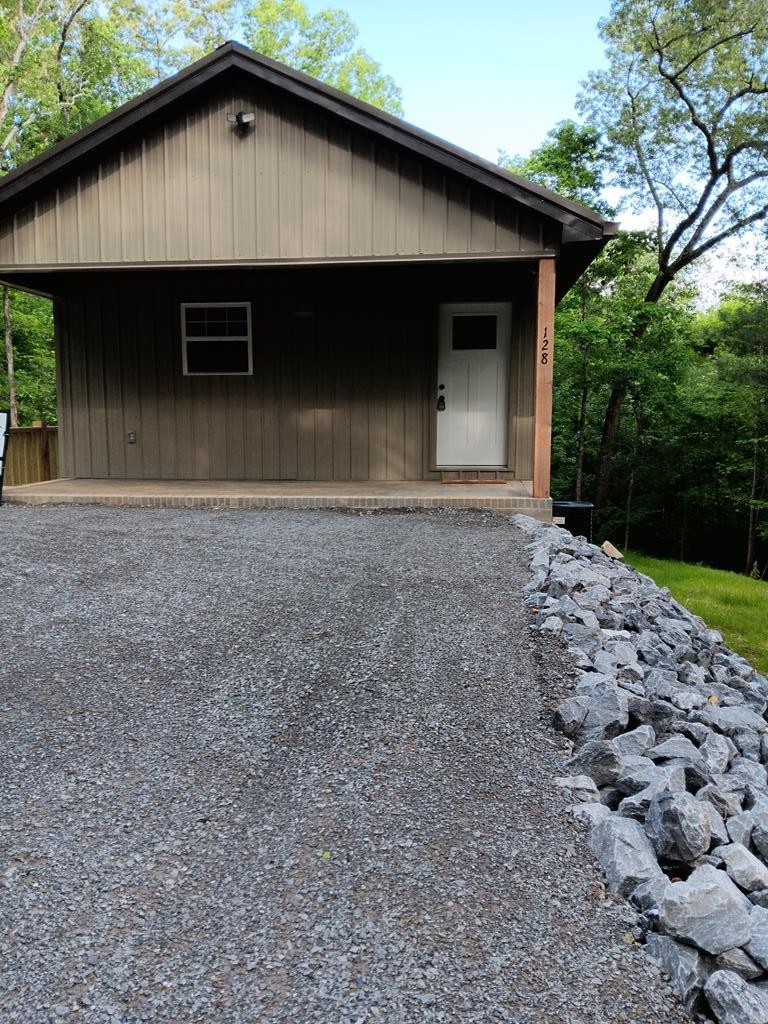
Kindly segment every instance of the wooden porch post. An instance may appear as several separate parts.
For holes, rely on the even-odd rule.
[[[533,498],[549,498],[550,484],[552,416],[552,398],[554,339],[555,277],[555,259],[540,259],[538,265],[537,309],[536,324],[536,356],[534,417]]]

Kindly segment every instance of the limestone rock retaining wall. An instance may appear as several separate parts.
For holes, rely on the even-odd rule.
[[[572,695],[555,711],[554,725],[573,741],[573,752],[557,782],[570,801],[575,814],[590,825],[589,845],[612,890],[627,897],[638,911],[636,934],[670,977],[686,1007],[724,1024],[768,1024],[768,681],[724,644],[721,636],[649,579],[568,532],[519,515],[512,520],[529,535],[530,567],[527,602],[536,618],[535,628],[559,636],[573,658],[576,671]]]

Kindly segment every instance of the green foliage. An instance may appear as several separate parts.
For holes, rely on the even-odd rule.
[[[111,7],[111,16],[121,42],[130,52],[140,56],[151,79],[160,81],[238,34],[255,50],[394,114],[402,115],[401,93],[394,81],[358,43],[358,31],[347,12],[326,7],[311,15],[303,0],[257,0],[244,6],[234,0],[203,0],[191,7],[180,0],[131,0],[129,4]]]
[[[655,209],[657,220],[657,245],[661,272],[673,276],[727,236],[767,216],[765,183],[768,176],[768,103],[768,24],[764,0],[649,0],[613,0],[610,16],[599,24],[609,61],[609,69],[591,74],[580,97],[580,110],[608,142],[611,180],[625,189],[636,210]]]
[[[600,519],[602,529],[621,545],[627,524],[633,544],[653,553],[703,561],[712,565],[765,572],[768,565],[768,451],[766,342],[768,310],[764,286],[738,289],[712,310],[699,314],[680,306],[672,323],[658,325],[668,340],[648,362],[649,345],[643,347],[644,372],[633,389],[617,440],[616,474]],[[628,515],[626,506],[627,484],[631,468],[635,474],[634,500]],[[642,444],[635,453],[635,415],[639,408],[642,419]],[[591,425],[592,453],[598,448],[599,415]],[[560,349],[569,343],[560,336]],[[667,301],[657,308],[670,310]]]
[[[51,304],[48,300],[19,291],[11,291],[11,313],[14,330],[15,373],[20,425],[28,425],[34,420],[41,419],[51,423],[56,423],[56,400],[55,357],[53,337],[53,321]],[[0,362],[0,407],[6,407],[8,398],[7,379],[4,362]]]
[[[620,232],[560,303],[556,315],[556,349],[554,385],[552,494],[558,498],[593,497],[607,408],[617,388],[625,395],[614,447],[614,475],[598,519],[598,528],[622,545],[626,535],[655,552],[698,558],[715,564],[743,568],[749,559],[762,573],[768,561],[766,434],[768,315],[768,286],[740,287],[709,312],[695,313],[692,291],[678,280],[667,288],[662,302],[644,301],[659,271],[657,241],[651,232]],[[573,199],[595,206],[602,186],[606,160],[597,133],[566,122],[557,126],[528,158],[506,162],[514,170]],[[754,534],[751,559],[745,556],[750,528]]]
[[[667,586],[678,600],[703,618],[707,624],[721,632],[727,643],[760,671],[768,674],[768,634],[764,626],[768,618],[768,583],[731,573],[683,562],[657,559],[628,550],[625,554],[627,562],[656,581],[661,586]]]
[[[257,0],[244,11],[237,0],[199,0],[192,6],[180,0],[131,0],[120,4],[106,0],[0,0],[0,173],[9,171],[221,44],[242,29],[247,42],[261,52],[397,115],[402,114],[400,90],[359,44],[357,29],[344,11],[326,8],[311,16],[302,0]],[[38,419],[55,422],[55,373],[50,302],[13,292],[11,315],[20,424]],[[7,369],[4,358],[0,365],[0,403],[8,398]]]
[[[604,153],[599,133],[591,127],[579,125],[570,119],[561,122],[547,134],[545,142],[526,157],[510,155],[503,151],[499,151],[498,163],[504,168],[551,189],[565,197],[590,207],[608,216],[613,213],[602,198]]]
[[[394,114],[402,115],[401,94],[393,79],[382,73],[381,66],[357,45],[358,30],[346,12],[335,9],[322,9],[312,17],[302,0],[258,0],[244,12],[245,41],[257,51],[294,67]]]

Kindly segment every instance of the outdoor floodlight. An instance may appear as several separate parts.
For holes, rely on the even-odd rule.
[[[238,111],[236,114],[226,114],[227,122],[235,127],[236,131],[243,133],[247,132],[249,128],[255,121],[255,112]]]

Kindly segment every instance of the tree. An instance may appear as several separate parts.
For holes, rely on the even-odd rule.
[[[10,309],[10,288],[6,284],[2,288],[2,307],[5,363],[10,427],[18,427],[18,410],[14,355],[12,323]]]
[[[649,324],[649,311],[682,272],[722,243],[764,220],[768,214],[768,31],[764,0],[659,0],[614,0],[609,18],[600,23],[601,36],[606,43],[609,69],[591,74],[580,98],[580,110],[608,141],[611,180],[625,190],[636,209],[653,209],[656,269],[633,327],[632,344],[640,347]],[[607,493],[614,447],[629,381],[619,378],[612,389],[604,420],[594,499],[602,505]]]
[[[244,14],[245,41],[259,52],[288,64],[335,87],[397,115],[403,114],[401,92],[391,77],[383,73],[380,65],[357,45],[358,30],[346,12],[336,9],[322,9],[312,17],[302,0],[257,0]]]
[[[237,0],[199,0],[192,6],[180,0],[103,0],[0,0],[0,174],[11,170],[237,34],[256,49],[395,114],[402,114],[400,90],[358,43],[357,29],[344,11],[326,8],[311,16],[301,0],[257,0],[244,11]],[[50,312],[44,301],[5,289],[2,296],[3,334],[0,385],[12,409],[15,426],[18,391],[18,418],[23,421],[54,416],[54,367],[49,326]]]
[[[181,0],[135,0],[126,6],[115,10],[114,16],[133,52],[142,54],[149,66],[154,80],[159,81],[240,33],[245,42],[259,53],[280,61],[394,114],[402,115],[401,93],[394,81],[368,53],[358,45],[358,31],[347,12],[325,7],[312,16],[303,0],[257,0],[242,9],[236,0],[201,0],[192,8]]]
[[[511,156],[503,150],[499,150],[498,161],[501,166],[555,191],[567,198],[610,216],[615,212],[606,205],[602,194],[604,186],[603,171],[605,155],[599,132],[592,127],[580,125],[569,119],[560,122],[548,132],[544,142],[527,156]]]
[[[768,282],[739,287],[707,315],[701,317],[698,327],[699,346],[710,352],[716,371],[711,387],[719,390],[718,405],[731,408],[733,418],[739,421],[738,435],[729,458],[729,476],[733,480],[731,501],[734,507],[745,511],[747,521],[744,572],[751,573],[754,567],[762,514],[768,507]]]

